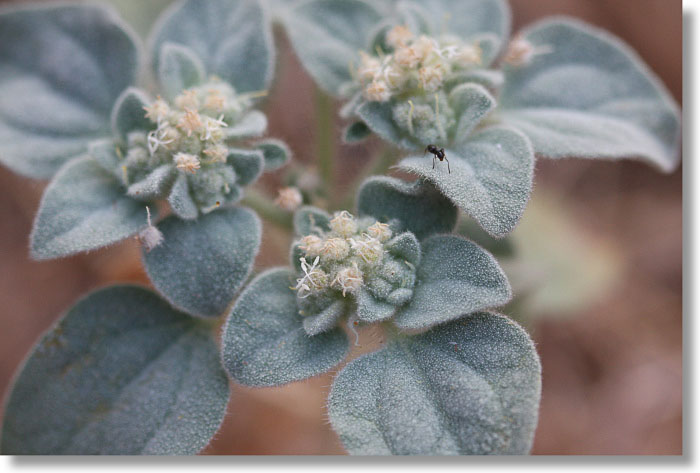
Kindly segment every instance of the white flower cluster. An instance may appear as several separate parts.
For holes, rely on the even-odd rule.
[[[339,291],[344,297],[348,294],[354,294],[365,284],[365,277],[379,266],[385,256],[385,243],[391,239],[392,232],[388,225],[368,219],[357,219],[347,211],[336,212],[330,223],[331,230],[328,232],[304,236],[300,241],[299,246],[306,256],[300,258],[303,273],[294,288],[297,292],[299,297],[304,298],[328,289]]]
[[[443,37],[436,39],[424,35],[416,36],[405,26],[395,26],[386,34],[386,43],[394,49],[392,53],[382,53],[378,56],[360,52],[360,63],[357,69],[357,76],[362,85],[364,98],[369,101],[386,102],[394,95],[418,89],[431,93],[440,89],[445,79],[453,72],[481,65],[483,53],[477,44],[468,44],[454,37]]]
[[[147,135],[147,148],[150,156],[160,163],[165,163],[170,159],[181,171],[194,174],[205,164],[226,162],[227,148],[224,144],[225,128],[240,117],[241,113],[249,107],[249,99],[238,97],[230,85],[221,81],[211,81],[205,85],[185,90],[170,103],[160,97],[145,109],[145,116],[157,126]]]

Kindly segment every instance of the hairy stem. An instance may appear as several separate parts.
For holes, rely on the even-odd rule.
[[[247,188],[245,197],[241,200],[241,204],[249,207],[256,211],[261,217],[287,230],[293,230],[293,219],[292,214],[281,209],[275,205],[273,201],[258,190],[253,188]]]
[[[334,111],[332,98],[317,88],[316,91],[316,120],[317,124],[316,147],[319,171],[324,185],[324,191],[327,196],[331,196],[331,192],[335,185],[334,126]]]

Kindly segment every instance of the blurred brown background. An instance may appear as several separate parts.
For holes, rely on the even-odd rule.
[[[534,449],[534,454],[681,454],[682,444],[682,170],[665,176],[638,162],[616,163],[578,160],[552,161],[537,162],[535,194],[521,225],[542,242],[561,243],[573,253],[591,254],[603,269],[567,267],[570,274],[601,282],[591,291],[575,295],[572,303],[545,306],[562,310],[532,310],[543,305],[530,305],[524,322],[534,337],[543,365],[543,390],[540,418]],[[37,337],[78,297],[88,290],[121,280],[148,283],[140,267],[138,244],[134,241],[84,255],[39,264],[28,259],[27,243],[32,220],[45,183],[24,179],[0,167],[0,392],[6,395],[12,375]],[[206,453],[265,454],[343,454],[343,449],[325,420],[324,403],[332,375],[269,390],[235,387],[225,423]],[[682,85],[682,2],[665,0],[511,0],[515,29],[549,14],[570,14],[615,33],[633,46],[665,83],[680,104]],[[271,123],[269,134],[289,142],[298,162],[314,163],[314,87],[283,39],[278,37],[279,53],[277,80],[266,106]],[[284,264],[288,240],[272,226],[267,226],[258,267]],[[377,143],[342,147],[336,171],[340,177],[358,173]],[[560,232],[539,231],[541,218],[557,221]],[[279,184],[279,176],[271,176],[262,183],[272,195]],[[128,18],[130,0],[114,0]],[[147,24],[145,15],[138,15],[137,29],[143,30]],[[518,237],[528,245],[533,241],[524,229]],[[169,0],[149,1],[154,10]],[[547,203],[556,201],[556,210],[549,209]],[[545,271],[544,279],[557,277]]]

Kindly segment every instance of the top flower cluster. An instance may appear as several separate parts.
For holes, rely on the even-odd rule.
[[[416,36],[406,27],[400,25],[392,28],[386,35],[386,44],[394,50],[391,54],[378,50],[379,57],[360,52],[360,64],[357,70],[358,77],[362,84],[364,98],[369,101],[386,102],[394,95],[421,90],[431,93],[437,91],[442,85],[446,77],[453,73],[482,65],[482,52],[477,43],[466,43],[455,36],[446,36],[436,39],[424,35]]]

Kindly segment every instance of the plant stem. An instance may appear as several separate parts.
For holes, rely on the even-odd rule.
[[[316,90],[316,122],[317,126],[316,143],[316,150],[318,157],[318,163],[319,171],[324,187],[325,194],[330,197],[332,190],[335,186],[334,126],[334,115],[333,100],[318,88]]]
[[[263,218],[287,230],[293,230],[293,219],[292,214],[281,209],[275,205],[273,201],[256,189],[252,188],[248,188],[244,197],[240,203],[253,209]]]

